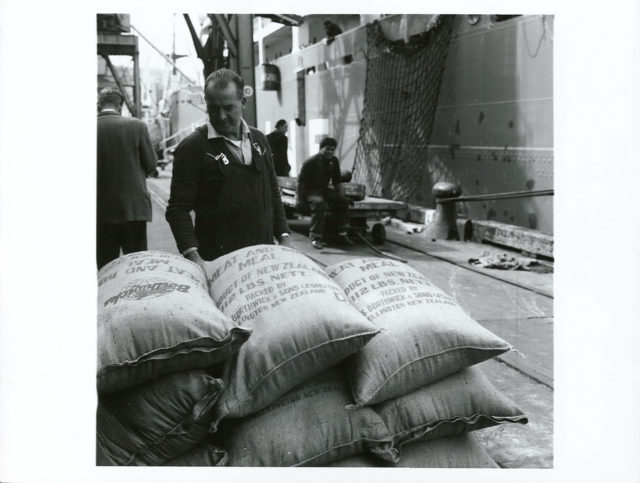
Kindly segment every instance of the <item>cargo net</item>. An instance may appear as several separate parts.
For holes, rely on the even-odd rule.
[[[366,186],[368,194],[407,202],[420,185],[436,111],[439,90],[447,54],[454,16],[440,16],[432,28],[419,36],[411,37],[409,42],[387,40],[378,24],[374,23],[367,26],[367,61],[365,91],[361,124],[353,171],[353,180]]]

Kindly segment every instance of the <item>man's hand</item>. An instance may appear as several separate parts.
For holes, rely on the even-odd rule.
[[[185,258],[186,258],[200,266],[203,270],[204,272],[205,260],[198,254],[200,253],[196,250],[186,253]]]
[[[278,238],[279,245],[284,246],[290,246],[290,237],[287,235],[283,235]]]
[[[352,172],[350,171],[345,170],[341,171],[340,181],[343,182],[350,182],[352,179]]]
[[[211,286],[211,282],[206,276],[205,265],[205,261],[199,254],[198,250],[194,250],[184,255],[184,257],[197,264],[204,272],[207,284],[207,288],[210,290]]]

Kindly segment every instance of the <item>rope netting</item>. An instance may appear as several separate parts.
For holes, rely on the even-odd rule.
[[[425,33],[411,37],[409,42],[387,40],[377,22],[367,25],[367,61],[365,91],[361,124],[354,165],[353,181],[365,185],[369,195],[407,201],[420,185],[436,111],[438,96],[453,24],[453,16],[445,15],[439,17],[435,25]]]

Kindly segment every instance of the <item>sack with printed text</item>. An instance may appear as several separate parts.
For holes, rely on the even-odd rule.
[[[98,352],[97,386],[99,394],[108,394],[138,385],[169,373],[209,367],[230,358],[247,339],[251,332],[249,328],[240,328],[216,308],[208,293],[206,279],[201,268],[183,257],[161,252],[146,251],[125,255],[107,264],[98,272]]]
[[[222,377],[227,386],[216,407],[217,420],[226,417],[239,418],[259,411],[295,386],[339,362],[365,345],[379,330],[363,316],[349,303],[341,289],[310,259],[293,248],[271,245],[259,245],[241,249],[207,263],[205,271],[210,282],[210,293],[217,306],[236,324],[243,326],[247,323],[253,329],[252,336],[233,358],[226,362]]]
[[[320,466],[376,448],[378,454],[384,454],[391,444],[388,430],[379,415],[370,407],[351,409],[345,408],[351,400],[348,380],[338,367],[334,367],[296,387],[263,410],[251,416],[226,421],[214,436],[227,451],[229,466]]]
[[[503,353],[511,348],[509,344],[473,320],[446,294],[417,271],[403,263],[376,258],[350,260],[332,265],[325,269],[328,274],[343,290],[353,305],[374,324],[383,331],[349,360],[349,372],[356,406],[378,403],[407,393],[455,372]]]

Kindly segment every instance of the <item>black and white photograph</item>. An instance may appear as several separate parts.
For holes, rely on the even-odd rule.
[[[415,15],[175,14],[168,18],[171,52],[157,46],[134,14],[98,14],[97,247],[98,280],[97,465],[361,466],[451,468],[553,468],[553,15]],[[157,68],[145,67],[142,44],[154,50]],[[176,47],[178,37],[190,39],[193,45]]]
[[[50,16],[49,31],[35,28],[24,5],[0,3],[0,58],[8,61],[0,72],[0,226],[4,271],[0,283],[0,481],[210,481],[214,479],[407,480],[594,481],[637,481],[640,426],[620,423],[640,405],[640,359],[632,347],[639,336],[637,290],[640,286],[636,192],[623,181],[637,179],[639,150],[640,8],[630,0],[601,17],[596,6],[555,8],[548,2],[490,2],[396,6],[329,3],[317,9],[292,3],[234,6],[202,2],[191,4],[104,3]],[[16,63],[32,63],[23,79],[14,72]],[[27,50],[13,45],[23,32]],[[11,13],[28,22],[8,23]]]

